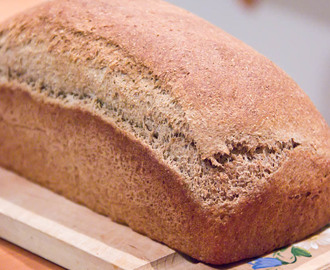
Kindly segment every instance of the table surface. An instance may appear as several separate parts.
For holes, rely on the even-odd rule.
[[[13,270],[11,269],[20,270],[42,270],[46,269],[59,270],[63,268],[52,263],[44,259],[25,250],[2,239],[0,239],[0,266],[1,270]]]

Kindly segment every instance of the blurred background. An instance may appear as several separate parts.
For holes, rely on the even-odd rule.
[[[330,0],[226,0],[166,0],[184,8],[202,17],[243,41],[273,61],[290,75],[309,96],[330,125]]]
[[[222,0],[166,0],[184,8],[202,17],[251,46],[274,62],[288,73],[310,97],[330,125],[330,0]],[[43,0],[0,0],[0,20],[10,16],[17,12],[42,1]]]

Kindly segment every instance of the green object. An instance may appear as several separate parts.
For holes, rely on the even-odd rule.
[[[291,253],[295,256],[311,257],[313,256],[306,250],[299,247],[292,246]]]

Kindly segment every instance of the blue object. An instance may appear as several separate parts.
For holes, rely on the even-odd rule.
[[[282,265],[282,261],[276,258],[259,258],[253,261],[248,263],[249,264],[251,264],[253,269],[260,269],[265,268],[274,267]]]

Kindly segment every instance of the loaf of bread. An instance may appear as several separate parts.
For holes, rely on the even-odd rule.
[[[2,23],[0,27],[0,165],[73,200],[130,227],[135,230],[199,260],[214,264],[224,264],[260,255],[303,238],[330,222],[330,133],[328,125],[306,95],[293,80],[274,64],[245,44],[195,15],[160,0],[53,0]]]

